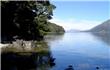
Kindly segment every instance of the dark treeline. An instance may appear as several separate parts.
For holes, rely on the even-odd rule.
[[[53,13],[53,11],[56,7],[48,1],[46,0],[47,1],[43,0],[45,1],[41,0],[43,1],[2,1],[1,4],[1,39],[2,37],[1,42],[14,40],[15,38],[28,40],[38,40],[43,39],[44,34],[50,30],[50,32],[52,32],[51,30],[52,29],[48,27],[48,24],[51,23],[47,21],[51,19],[52,19]],[[60,28],[63,33],[64,31],[64,29],[59,26],[59,28]],[[58,26],[57,24],[56,27]],[[55,32],[54,29],[53,31]],[[57,33],[57,30],[56,31]]]

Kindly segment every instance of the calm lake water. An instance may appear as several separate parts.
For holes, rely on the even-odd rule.
[[[110,33],[91,33],[85,32],[87,33],[82,32],[79,32],[75,33],[66,33],[63,35],[47,35],[45,38],[46,41],[48,45],[47,49],[49,50],[46,52],[42,52],[36,53],[38,52],[32,52],[31,55],[25,56],[27,55],[20,55],[20,52],[16,53],[11,52],[7,53],[2,53],[1,56],[1,70],[73,70],[73,69],[75,70],[110,70]],[[69,68],[67,67],[74,68],[72,69],[67,69]]]
[[[78,32],[76,33],[66,33],[63,35],[50,35],[46,36],[46,42],[47,40],[49,47],[50,45],[52,56],[57,59],[55,59],[55,63],[56,65],[49,70],[65,70],[65,68],[66,68],[70,65],[72,65],[74,69],[75,70],[110,70],[110,34],[108,33],[101,34],[99,33],[95,33],[91,34],[91,33]],[[96,69],[97,66],[100,69]]]

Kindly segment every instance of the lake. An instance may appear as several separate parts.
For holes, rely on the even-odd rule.
[[[77,32],[75,33],[67,33],[60,35],[49,35],[45,36],[45,40],[48,47],[46,48],[48,49],[47,51],[37,52],[32,52],[27,53],[17,52],[13,53],[15,52],[2,53],[1,56],[1,70],[110,70],[110,33],[97,33],[81,32]],[[39,48],[41,47],[35,46]],[[34,46],[33,49],[35,48]],[[16,48],[15,50],[17,51]]]
[[[75,33],[66,33],[63,35],[50,35],[46,36],[46,42],[47,40],[49,47],[50,45],[51,52],[53,57],[56,58],[55,60],[55,64],[57,64],[49,70],[64,70],[69,67],[67,66],[71,66],[75,69],[73,70],[110,70],[110,34],[108,33],[97,33],[81,32],[77,32]]]

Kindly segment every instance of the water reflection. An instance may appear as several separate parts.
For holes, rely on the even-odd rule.
[[[64,36],[64,34],[56,34],[54,35],[47,35],[45,36],[45,40],[49,42],[54,41],[62,40]]]
[[[29,56],[23,55],[18,54],[20,53],[3,53],[1,54],[2,58],[2,70],[100,70],[104,69],[106,70],[110,70],[110,60],[109,53],[110,47],[109,48],[107,44],[109,44],[110,45],[110,35],[106,34],[103,35],[99,34],[93,34],[93,35],[90,33],[65,33],[65,35],[49,35],[45,37],[46,41],[51,44],[49,44],[50,48],[47,53],[43,52],[37,53],[32,53],[32,55],[27,55]],[[105,42],[102,42],[103,41]]]
[[[2,66],[1,70],[48,70],[54,66],[55,66],[55,61],[54,63],[55,59],[54,57],[53,59],[53,57],[50,50],[47,52],[38,52],[40,53],[36,52],[15,52],[17,53],[13,52],[9,52],[5,53],[7,52],[1,54],[1,68]]]
[[[52,39],[48,38],[47,38],[48,40],[47,41],[51,47],[52,52],[53,56],[57,59],[55,60],[56,66],[49,70],[102,70],[104,69],[109,70],[110,68],[110,64],[109,49],[110,49],[107,44],[103,42],[100,38],[97,38],[99,37],[88,32],[87,33],[85,32],[81,32],[77,33],[65,33],[65,35],[63,36],[59,36],[59,34],[57,38],[57,35],[53,36],[50,37],[53,37],[53,42]],[[107,41],[107,38],[110,38],[110,37],[104,36]],[[62,38],[59,38],[60,37]],[[73,66],[70,66],[71,65]]]
[[[101,33],[93,32],[92,34],[97,37],[97,39],[101,40],[107,44],[110,45],[110,33],[105,32]]]

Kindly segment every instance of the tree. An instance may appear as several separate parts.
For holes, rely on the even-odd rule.
[[[2,1],[1,4],[1,21],[2,19],[1,24],[2,28],[1,29],[2,41],[6,39],[7,40],[11,40],[16,36],[18,37],[16,38],[28,39],[26,40],[35,39],[40,39],[38,38],[42,39],[43,37],[42,31],[41,33],[42,28],[39,28],[48,22],[46,21],[50,19],[51,19],[53,15],[53,9],[57,8],[48,1],[43,0],[41,1]]]

